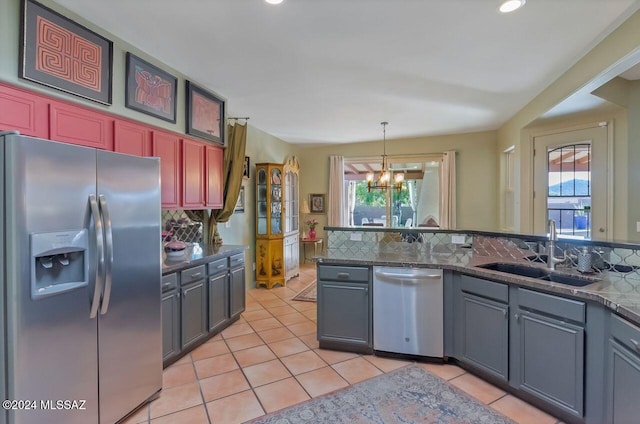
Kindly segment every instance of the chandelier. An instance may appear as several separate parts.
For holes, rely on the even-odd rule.
[[[388,159],[386,153],[386,126],[389,123],[385,121],[380,123],[383,127],[383,146],[382,165],[380,173],[376,179],[374,173],[375,172],[367,172],[366,179],[369,193],[373,189],[386,190],[393,189],[399,192],[402,190],[402,186],[404,179],[404,173],[399,172],[394,174],[394,183],[391,182],[391,173],[389,169]]]

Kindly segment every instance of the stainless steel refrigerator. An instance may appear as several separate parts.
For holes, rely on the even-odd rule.
[[[2,289],[0,293],[1,368],[0,375],[2,400],[14,401],[6,412],[0,411],[0,424],[62,423],[67,424],[113,423],[158,394],[162,385],[161,309],[160,184],[159,159],[143,158],[27,137],[11,133],[0,133],[1,220],[0,235]]]

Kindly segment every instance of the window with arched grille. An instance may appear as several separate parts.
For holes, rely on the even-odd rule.
[[[590,228],[591,190],[591,162],[592,156],[590,143],[580,143],[564,146],[549,150],[547,154],[548,168],[548,186],[547,201],[548,219],[554,219],[561,234],[585,237],[589,238]]]

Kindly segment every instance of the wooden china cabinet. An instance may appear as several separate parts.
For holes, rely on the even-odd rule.
[[[277,284],[284,286],[287,280],[299,274],[299,249],[298,240],[299,228],[298,205],[298,177],[299,167],[296,158],[290,158],[285,164],[265,163],[256,164],[256,284],[270,288]]]

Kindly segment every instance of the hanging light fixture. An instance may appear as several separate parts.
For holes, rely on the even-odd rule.
[[[404,179],[404,173],[400,172],[394,174],[394,182],[391,184],[391,172],[389,168],[387,155],[386,154],[386,126],[389,123],[385,121],[380,123],[383,127],[383,146],[382,165],[380,173],[376,179],[373,171],[366,174],[366,179],[369,193],[373,189],[387,190],[392,188],[399,192],[402,190],[402,186]]]

